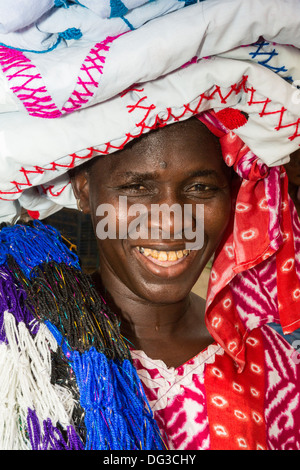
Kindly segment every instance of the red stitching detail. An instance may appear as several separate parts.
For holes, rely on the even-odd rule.
[[[136,84],[134,84],[132,85],[120,93],[119,95],[121,98],[127,95],[129,92],[134,91],[139,93],[144,92],[144,88],[135,88],[139,85]]]
[[[69,155],[71,158],[71,162],[67,164],[60,164],[56,162],[50,162],[51,167],[47,168],[38,166],[34,166],[33,169],[26,169],[22,167],[19,171],[24,175],[26,182],[11,181],[10,183],[15,186],[16,190],[4,191],[0,191],[0,194],[12,194],[10,195],[16,194],[20,194],[25,189],[32,186],[28,175],[33,174],[43,174],[47,171],[55,171],[61,168],[72,169],[75,165],[75,160],[83,160],[91,158],[95,150],[93,147],[86,149],[90,152],[84,156],[80,156],[75,153]],[[0,200],[11,200],[1,197],[0,197]],[[20,188],[24,186],[27,188]]]
[[[17,182],[15,181],[11,181],[11,185],[12,184],[18,189],[15,191],[8,191],[6,192],[0,191],[1,194],[18,194],[22,192],[23,191],[20,187],[22,186],[31,187],[32,185],[28,176],[28,174],[32,173],[37,174],[42,174],[44,173],[43,169],[37,166],[36,165],[35,170],[27,170],[22,167],[19,171],[25,176],[26,182],[24,183]]]
[[[61,195],[65,189],[70,183],[69,181],[66,185],[59,190],[55,192],[53,192],[54,185],[50,185],[50,186],[46,188],[44,185],[41,185],[42,190],[45,195],[47,192],[51,195],[49,196],[57,197]]]
[[[289,140],[293,141],[296,137],[300,137],[300,133],[298,133],[299,128],[300,124],[300,118],[298,118],[298,120],[294,123],[290,124],[282,125],[282,118],[279,125],[277,129],[276,127],[276,130],[293,126],[295,126],[295,130],[294,134],[289,137]]]
[[[170,120],[177,121],[181,119],[187,112],[193,115],[198,114],[199,108],[204,100],[211,101],[218,95],[222,103],[226,103],[228,99],[233,93],[238,94],[242,90],[250,95],[248,102],[249,107],[255,104],[263,104],[262,109],[259,115],[262,117],[269,114],[279,115],[279,121],[274,130],[279,130],[283,128],[296,126],[295,133],[288,138],[292,140],[300,135],[298,132],[300,124],[300,117],[296,122],[283,124],[283,119],[286,111],[283,107],[275,111],[267,111],[267,107],[271,103],[270,99],[255,101],[255,96],[256,90],[252,87],[247,89],[247,76],[243,76],[242,80],[237,84],[233,84],[227,94],[223,95],[221,88],[216,85],[210,93],[202,93],[195,105],[193,110],[192,104],[187,104],[183,105],[183,112],[179,115],[175,115],[171,108],[167,108],[165,119],[156,115],[154,119],[154,123],[150,126],[146,126],[146,120],[150,112],[156,108],[154,104],[145,105],[146,96],[142,96],[134,105],[127,105],[130,113],[136,110],[142,109],[145,111],[144,118],[136,124],[137,134],[127,133],[122,143],[118,146],[107,141],[103,150],[92,147],[86,149],[89,153],[83,157],[74,153],[69,155],[71,159],[70,163],[65,165],[54,162],[50,162],[51,168],[46,168],[35,166],[33,170],[27,170],[22,167],[20,171],[25,176],[26,182],[22,183],[14,181],[10,183],[18,189],[10,191],[0,191],[0,194],[17,194],[22,192],[21,186],[32,186],[28,175],[31,173],[37,173],[41,174],[47,171],[54,171],[60,168],[64,168],[69,169],[74,167],[77,159],[86,159],[91,158],[94,153],[105,155],[109,154],[111,150],[122,150],[129,141],[142,135],[145,131],[165,126]],[[137,84],[132,86],[119,95],[123,98],[129,91],[134,91],[138,93],[144,93],[144,88],[137,88]]]
[[[256,104],[263,104],[262,110],[259,114],[260,117],[263,117],[267,115],[272,115],[279,114],[279,120],[278,124],[274,129],[278,131],[284,128],[295,127],[295,131],[292,135],[287,138],[292,141],[297,137],[300,137],[300,135],[298,132],[300,124],[300,117],[294,122],[286,124],[283,124],[284,116],[287,110],[283,105],[281,108],[275,111],[267,111],[267,107],[272,101],[268,98],[264,100],[256,101],[255,102],[254,97],[256,90],[252,88],[248,90],[251,94],[250,99],[248,103],[249,106]]]

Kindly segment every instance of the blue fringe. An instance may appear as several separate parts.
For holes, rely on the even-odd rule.
[[[133,365],[128,359],[122,362],[115,360],[110,360],[102,353],[93,348],[83,353],[71,350],[56,327],[49,322],[45,323],[50,330],[60,346],[75,374],[80,395],[80,404],[85,412],[86,438],[85,450],[164,450],[165,446],[161,438],[158,427],[148,403],[141,382]]]
[[[75,268],[80,269],[80,263],[76,254],[71,252],[62,239],[58,231],[53,227],[45,225],[38,221],[34,221],[32,226],[18,224],[11,226],[3,227],[0,232],[0,265],[5,264],[8,254],[12,256],[26,276],[30,279],[30,274],[33,268],[45,262],[54,261],[58,263],[64,263]]]
[[[110,359],[102,352],[98,351],[93,347],[81,353],[73,350],[55,325],[46,320],[45,323],[55,338],[63,353],[69,365],[74,371],[80,395],[80,403],[85,413],[86,438],[85,449],[90,450],[160,450],[165,448],[151,410],[147,401],[141,382],[131,361],[127,359]],[[0,265],[4,265],[7,260],[8,255],[12,256],[22,271],[29,278],[33,279],[32,269],[43,263],[55,262],[81,269],[78,257],[70,251],[57,230],[49,226],[44,226],[40,221],[36,221],[31,225],[18,225],[3,227],[0,233]],[[48,423],[44,423],[49,436],[53,440],[57,434]],[[36,436],[33,432],[32,441],[38,447],[38,428],[36,428]],[[53,445],[64,445],[59,436],[59,442],[54,440]]]

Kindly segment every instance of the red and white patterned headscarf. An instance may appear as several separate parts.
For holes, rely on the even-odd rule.
[[[239,111],[228,108],[217,113],[207,112],[197,116],[219,138],[225,162],[234,169],[241,179],[236,192],[231,221],[216,254],[211,274],[207,299],[206,323],[213,336],[235,360],[242,369],[245,361],[245,340],[249,331],[270,322],[281,323],[284,333],[291,333],[300,326],[300,225],[296,210],[288,194],[288,181],[284,167],[269,167],[256,157],[235,133],[234,129],[243,125],[246,119]]]

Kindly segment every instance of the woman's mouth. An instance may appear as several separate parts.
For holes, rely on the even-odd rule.
[[[173,250],[167,251],[154,249],[143,247],[138,246],[137,249],[140,253],[154,263],[160,266],[171,266],[180,262],[189,255],[191,250],[184,249],[182,250]]]
[[[163,278],[175,278],[183,274],[189,267],[199,252],[199,250],[195,250],[181,249],[177,250],[171,249],[168,250],[164,249],[156,249],[159,247],[152,248],[145,246],[137,246],[134,250],[139,261],[144,267],[148,271],[157,276]]]

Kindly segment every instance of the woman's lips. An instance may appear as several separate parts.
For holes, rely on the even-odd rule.
[[[181,260],[185,257],[189,255],[190,250],[173,250],[169,251],[153,249],[145,247],[137,247],[138,251],[154,263],[161,266],[170,266],[182,261]]]
[[[143,247],[137,246],[134,250],[139,260],[153,273],[161,277],[176,277],[184,272],[192,261],[198,251],[194,250],[188,250],[184,249],[178,250],[164,250],[152,249],[148,247]]]

